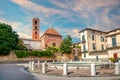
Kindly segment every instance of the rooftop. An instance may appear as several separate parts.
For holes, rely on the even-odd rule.
[[[107,32],[99,30],[88,28],[86,28],[80,31],[79,32],[79,33],[85,31],[86,30],[90,30],[98,32],[108,33],[118,30],[120,30],[120,28],[114,29]]]
[[[56,35],[60,35],[56,30],[50,27],[50,28],[47,29],[44,34],[51,34]]]

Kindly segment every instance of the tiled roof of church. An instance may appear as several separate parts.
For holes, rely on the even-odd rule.
[[[56,35],[60,35],[56,30],[52,28],[48,28],[44,34],[51,34]]]

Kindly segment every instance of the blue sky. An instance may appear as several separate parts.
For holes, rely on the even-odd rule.
[[[120,0],[0,0],[0,22],[3,22],[8,24],[12,26],[15,31],[23,38],[31,38],[31,34],[32,26],[31,22],[33,17],[36,17],[40,19],[40,35],[42,35],[49,26],[50,25],[60,33],[63,37],[63,38],[68,34],[72,36],[73,42],[79,42],[79,31],[86,28],[91,28],[100,30],[107,31],[118,28],[120,28]]]

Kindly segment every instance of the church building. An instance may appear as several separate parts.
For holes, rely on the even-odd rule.
[[[31,35],[32,39],[27,39],[21,38],[23,41],[26,47],[31,50],[42,50],[46,48],[47,47],[52,46],[59,47],[62,41],[62,37],[54,28],[50,27],[48,28],[42,36],[40,36],[40,22],[39,18],[33,18],[32,21],[32,37]]]
[[[41,43],[42,45],[42,49],[43,49],[49,46],[54,46],[59,47],[62,41],[62,37],[56,30],[51,27],[50,26],[40,38]]]

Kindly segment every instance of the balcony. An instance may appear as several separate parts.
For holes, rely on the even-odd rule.
[[[116,49],[120,49],[120,43],[118,43],[114,45],[110,44],[107,45],[107,49],[109,50]]]
[[[107,50],[95,50],[97,51],[93,51],[89,52],[89,55],[106,55],[107,54]]]

